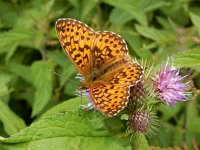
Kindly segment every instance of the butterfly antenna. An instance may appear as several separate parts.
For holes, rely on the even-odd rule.
[[[52,70],[49,71],[55,75],[59,76],[59,77],[63,78],[63,76]],[[77,83],[79,82],[75,82],[75,81],[68,78],[67,79],[67,80],[73,82],[73,83]]]

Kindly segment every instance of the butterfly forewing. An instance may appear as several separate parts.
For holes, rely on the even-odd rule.
[[[98,68],[105,67],[104,63],[105,64],[108,65],[113,62],[116,58],[122,58],[126,56],[127,56],[128,52],[126,44],[124,40],[118,35],[112,32],[99,32],[95,33],[97,34],[95,41],[94,49],[94,54],[93,58],[95,58],[93,61],[95,62],[93,63],[97,69]]]
[[[91,52],[92,44],[94,40],[95,36],[95,32],[90,28],[84,24],[78,21],[71,19],[59,19],[56,23],[56,29],[59,40],[64,50],[75,66],[79,72],[80,73],[84,76],[85,76],[90,73],[92,64],[92,56]]]
[[[129,62],[124,62],[124,64],[118,65],[118,67],[113,68],[110,70],[105,74],[101,76],[101,80],[106,81],[111,83],[115,83],[125,85],[123,86],[129,85],[133,85],[138,81],[140,80],[142,75],[143,75],[143,68],[137,63],[133,63],[135,62],[127,61]]]

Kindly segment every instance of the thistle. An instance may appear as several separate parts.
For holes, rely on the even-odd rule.
[[[153,83],[157,96],[160,100],[165,101],[167,105],[171,105],[170,104],[175,107],[176,101],[185,101],[189,100],[187,96],[191,94],[190,92],[185,92],[185,91],[188,86],[188,83],[190,82],[185,83],[181,82],[185,79],[186,76],[181,76],[180,73],[180,69],[175,68],[173,65],[169,66],[167,61],[163,68],[160,69],[152,78]]]
[[[130,125],[131,128],[137,131],[139,131],[143,133],[146,133],[149,128],[151,119],[150,116],[150,114],[146,112],[135,112],[135,113],[131,115],[129,119]]]

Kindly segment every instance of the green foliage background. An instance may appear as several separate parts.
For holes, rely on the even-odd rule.
[[[185,103],[178,103],[176,107],[161,107],[157,114],[159,116],[161,125],[156,135],[148,139],[149,146],[168,147],[186,147],[189,149],[196,149],[200,143],[200,125],[199,106],[200,98],[198,95],[200,84],[200,41],[198,38],[200,35],[200,1],[184,0],[70,0],[8,0],[0,0],[0,133],[1,137],[0,149],[16,150],[23,149],[92,149],[131,149],[128,137],[123,136],[126,128],[125,123],[116,117],[110,120],[102,116],[97,112],[83,112],[79,109],[80,101],[80,97],[74,98],[76,89],[79,84],[78,80],[74,78],[77,72],[62,50],[57,38],[54,25],[57,19],[62,18],[73,18],[81,21],[87,24],[96,30],[105,30],[112,31],[121,35],[127,43],[131,55],[139,59],[145,59],[155,64],[155,68],[160,66],[161,62],[166,61],[167,56],[173,56],[175,65],[183,68],[181,72],[189,74],[189,79],[192,87],[193,95],[190,101]],[[55,75],[49,70],[53,70],[61,75],[61,77]]]

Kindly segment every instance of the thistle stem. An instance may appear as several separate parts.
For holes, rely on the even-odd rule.
[[[133,150],[150,150],[150,148],[146,139],[145,135],[144,134],[140,134],[138,133],[137,135],[136,133],[132,139],[131,145],[132,149]]]

